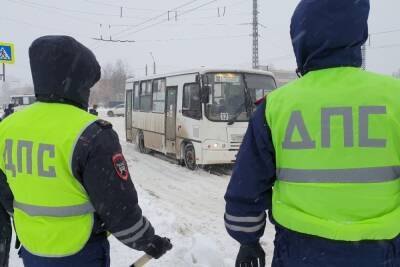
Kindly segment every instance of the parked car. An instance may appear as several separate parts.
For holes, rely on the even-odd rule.
[[[124,104],[120,104],[112,108],[108,111],[107,110],[107,114],[109,117],[120,116],[124,116],[125,114],[125,106]]]

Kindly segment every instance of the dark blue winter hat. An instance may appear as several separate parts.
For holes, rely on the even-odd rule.
[[[310,71],[334,67],[349,66],[360,67],[362,63],[361,46],[365,43],[368,38],[368,26],[367,22],[370,8],[369,0],[302,0],[298,5],[292,17],[290,30],[293,47],[297,62],[299,72],[303,75]]]
[[[101,74],[100,67],[93,53],[86,47],[71,37],[67,36],[44,36],[35,40],[29,48],[29,52],[30,62],[35,94],[39,101],[59,102],[72,104],[87,110],[91,87],[100,79]]]

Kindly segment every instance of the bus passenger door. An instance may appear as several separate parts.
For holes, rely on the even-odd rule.
[[[177,101],[177,92],[178,86],[167,87],[166,93],[165,116],[165,146],[167,154],[176,154],[176,123]]]
[[[132,119],[133,99],[133,90],[127,90],[126,93],[126,97],[125,102],[126,100],[125,107],[125,122],[126,136],[126,140],[130,142],[133,142],[132,123]]]

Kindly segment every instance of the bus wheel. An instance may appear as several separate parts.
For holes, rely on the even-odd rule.
[[[108,111],[107,114],[109,117],[114,117],[114,115],[113,111]]]
[[[193,170],[197,169],[196,158],[195,154],[195,150],[193,144],[189,143],[190,144],[186,144],[184,148],[184,159],[185,165],[188,169]]]
[[[138,147],[140,152],[146,154],[150,152],[148,148],[145,147],[144,136],[142,131],[141,130],[138,134]]]

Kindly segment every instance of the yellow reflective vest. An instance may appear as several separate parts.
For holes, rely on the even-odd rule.
[[[71,168],[71,164],[74,148],[79,137],[84,130],[98,118],[74,106],[63,104],[38,102],[10,116],[0,123],[0,150],[4,158],[0,163],[0,169],[6,174],[8,183],[14,196],[14,219],[16,231],[23,246],[30,252],[35,255],[51,257],[61,257],[75,254],[84,247],[91,234],[93,225],[93,208],[83,187],[74,176]]]
[[[367,72],[356,68],[342,67],[310,72],[300,79],[269,94],[267,98],[266,119],[271,129],[276,154],[277,180],[273,189],[273,204],[272,211],[274,219],[283,226],[294,231],[335,240],[344,240],[348,241],[392,239],[400,234],[400,80]]]

